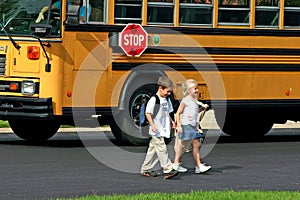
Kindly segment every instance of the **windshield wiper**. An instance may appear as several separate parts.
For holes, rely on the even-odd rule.
[[[12,39],[11,35],[9,35],[5,29],[5,28],[1,22],[0,25],[2,29],[5,34],[10,40],[14,47],[19,51],[19,50],[21,47],[21,46],[17,44],[13,38]]]

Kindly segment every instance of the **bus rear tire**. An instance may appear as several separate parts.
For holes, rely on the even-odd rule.
[[[12,120],[8,120],[9,123],[11,128],[16,135],[21,138],[25,140],[37,142],[45,141],[55,135],[55,134],[58,130],[60,126],[60,123],[56,120],[21,120],[16,119]]]
[[[268,133],[271,129],[274,123],[270,120],[268,120],[268,118],[264,113],[260,113],[260,112],[254,109],[255,110],[231,109],[227,109],[226,115],[226,119],[222,119],[222,117],[218,111],[215,111],[215,114],[216,120],[218,124],[221,128],[223,132],[229,135],[240,138],[258,138],[263,136]]]

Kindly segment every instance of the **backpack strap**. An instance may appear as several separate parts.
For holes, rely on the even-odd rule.
[[[155,99],[156,99],[154,108],[152,118],[153,116],[153,120],[155,118],[159,111],[160,107],[160,100],[158,95],[156,94],[154,95]],[[167,95],[166,99],[169,105],[169,101],[170,97],[168,96]]]
[[[152,118],[154,119],[158,113],[160,108],[160,100],[157,94],[154,95],[155,99],[156,99],[154,108]]]

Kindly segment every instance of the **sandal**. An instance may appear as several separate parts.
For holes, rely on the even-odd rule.
[[[142,176],[149,177],[156,177],[160,175],[160,173],[156,171],[152,170],[153,171],[148,172],[150,171],[141,173]]]
[[[144,172],[140,174],[143,176],[148,177],[152,177],[152,174],[149,172]]]

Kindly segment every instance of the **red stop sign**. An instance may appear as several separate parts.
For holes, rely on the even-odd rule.
[[[132,56],[139,57],[146,49],[148,45],[148,34],[140,24],[127,24],[120,34],[119,41],[119,45],[123,50],[126,54],[128,56]]]

